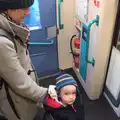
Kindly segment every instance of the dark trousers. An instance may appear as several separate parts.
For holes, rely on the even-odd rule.
[[[35,116],[34,120],[43,120],[44,119],[44,115],[45,111],[43,108],[42,108],[38,109],[38,111],[36,117]],[[9,120],[4,117],[5,116],[0,116],[0,120]]]
[[[43,120],[45,111],[44,108],[39,108],[37,113],[34,119],[35,120]]]
[[[0,120],[9,120],[5,118],[6,117],[0,116]],[[41,120],[40,116],[37,116],[33,119],[36,120]]]
[[[0,115],[0,120],[7,120],[5,117],[1,116]]]

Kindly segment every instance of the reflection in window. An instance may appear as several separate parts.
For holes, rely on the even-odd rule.
[[[27,26],[31,29],[40,29],[41,28],[40,15],[40,11],[39,4],[38,0],[35,0],[33,5],[29,8],[30,10],[30,15],[26,16],[24,20],[24,22],[26,25]]]

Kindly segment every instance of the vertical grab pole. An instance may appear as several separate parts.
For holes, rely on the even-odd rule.
[[[63,1],[64,0],[59,0],[58,3],[58,19],[59,29],[63,29],[64,28],[64,24],[61,24],[61,4]]]
[[[87,55],[86,60],[87,58],[87,63],[92,64],[94,67],[95,63],[95,58],[94,60],[93,56],[91,61],[89,60],[88,59],[88,55],[89,47],[90,33],[91,26],[92,26],[95,22],[98,27],[99,25],[99,16],[97,15],[95,19],[90,22],[87,27],[87,48],[86,46]]]

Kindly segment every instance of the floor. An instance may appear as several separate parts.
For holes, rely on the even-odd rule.
[[[84,101],[85,113],[85,120],[120,120],[116,115],[113,110],[110,106],[107,101],[104,97],[105,96],[101,95],[99,100],[92,101],[88,99],[87,95],[86,94],[81,86],[79,82],[78,82],[80,90],[82,95],[83,103]],[[54,77],[52,78],[51,78],[40,80],[40,85],[47,87],[50,85],[48,84],[55,84],[55,77]],[[72,75],[73,75],[74,78],[78,81],[78,79],[77,78],[73,71],[74,70],[69,70],[67,71],[66,69],[66,72]]]

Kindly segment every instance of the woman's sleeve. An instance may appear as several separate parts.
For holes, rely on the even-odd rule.
[[[0,77],[2,77],[16,93],[22,96],[37,102],[39,102],[43,101],[44,98],[47,92],[47,88],[44,88],[39,86],[28,76],[26,71],[24,70],[19,61],[18,58],[16,51],[14,47],[14,44],[9,40],[7,38],[1,37],[0,44]]]

